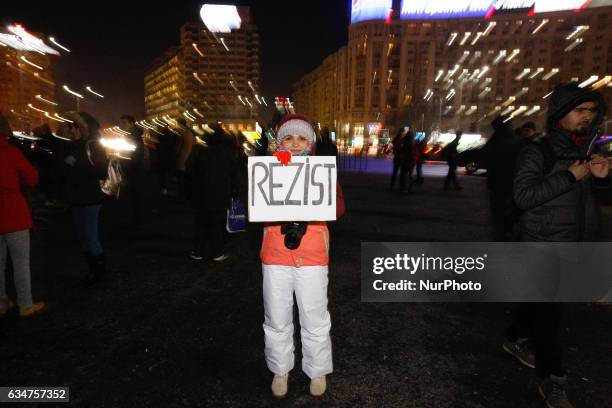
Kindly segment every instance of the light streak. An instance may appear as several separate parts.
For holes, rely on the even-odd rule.
[[[40,70],[44,70],[44,68],[28,60],[25,56],[21,56],[20,59],[25,62],[31,66],[32,66]]]
[[[471,35],[471,32],[465,32],[463,37],[459,44],[461,46],[465,44],[465,43]]]
[[[544,80],[547,80],[551,78],[551,77],[555,75],[559,72],[559,68],[552,68],[550,72],[541,78]]]
[[[101,145],[106,148],[116,151],[121,152],[132,152],[136,150],[136,145],[129,143],[126,139],[122,138],[100,138],[99,140]]]
[[[63,85],[63,89],[69,93],[81,99],[84,99],[83,95],[80,94],[69,89],[69,87],[65,85]]]
[[[197,53],[202,57],[204,57],[204,55],[199,49],[196,43],[192,43],[192,46]]]
[[[49,37],[49,40],[55,45],[61,49],[67,52],[71,52],[70,50],[57,42],[54,38],[55,37]]]
[[[45,117],[46,117],[53,120],[58,122],[65,123],[63,120],[59,119],[49,115],[48,112],[45,112]]]
[[[66,122],[73,123],[75,123],[72,120],[65,118],[56,113],[54,113],[54,116],[59,119]]]
[[[540,23],[532,32],[532,34],[536,34],[543,26],[549,22],[549,19],[543,19]]]
[[[520,53],[520,49],[514,49],[512,52],[505,61],[506,62],[510,62],[514,57]]]
[[[28,106],[28,107],[36,111],[47,114],[48,112],[41,109],[35,107],[30,103],[26,105]]]
[[[578,86],[581,88],[587,87],[597,81],[600,78],[596,75],[592,75],[587,79],[579,84]]]
[[[529,76],[529,79],[533,79],[538,76],[538,75],[544,71],[544,69],[543,67],[539,67],[533,74]]]
[[[583,38],[577,38],[574,42],[567,47],[566,47],[564,51],[567,52],[571,51],[583,42]]]
[[[44,98],[39,94],[40,95],[36,95],[35,98],[41,101],[54,106],[57,106],[58,104],[54,102]]]
[[[91,93],[101,98],[103,98],[105,97],[101,94],[92,90],[90,86],[86,86],[86,88],[85,89]]]

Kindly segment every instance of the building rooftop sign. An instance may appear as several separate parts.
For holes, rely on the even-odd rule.
[[[392,8],[392,0],[352,0],[351,7],[351,23],[356,23],[371,20],[383,20],[387,19]]]
[[[586,6],[591,1],[579,0],[536,0],[534,10],[537,13],[557,11],[566,10],[580,10]]]
[[[451,18],[474,17],[484,17],[490,9],[492,5],[492,0],[402,0],[400,15],[401,19],[438,19]]]
[[[10,47],[19,51],[24,51],[37,52],[41,54],[46,54],[61,55],[58,51],[48,46],[40,39],[26,31],[23,26],[17,24],[8,26],[8,30],[13,34],[0,33],[0,43]]]
[[[401,19],[430,19],[490,17],[497,12],[512,11],[521,11],[528,10],[534,13],[540,13],[569,10],[580,11],[585,8],[612,6],[612,0],[402,0],[400,13]]]
[[[208,30],[214,33],[228,33],[235,29],[240,29],[241,25],[241,19],[238,13],[236,6],[232,5],[205,4],[201,7],[200,14],[201,18]]]

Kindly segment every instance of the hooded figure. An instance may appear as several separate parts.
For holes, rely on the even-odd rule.
[[[328,268],[329,258],[329,232],[325,222],[291,223],[266,225],[264,233],[260,256],[262,263],[263,278],[265,354],[268,367],[274,374],[271,390],[274,396],[281,398],[286,395],[288,387],[288,373],[294,368],[294,332],[293,317],[294,293],[297,300],[300,319],[302,347],[302,370],[311,379],[310,391],[313,396],[321,396],[326,391],[326,375],[333,372],[331,340],[330,336],[331,320],[327,305]],[[276,134],[277,151],[290,151],[293,156],[308,155],[313,147],[316,139],[315,131],[307,119],[299,115],[286,115],[279,124]]]
[[[231,203],[232,196],[237,196],[237,153],[228,143],[229,137],[219,125],[213,126],[214,133],[210,134],[205,138],[206,146],[196,143],[191,156],[187,163],[187,185],[190,197],[195,214],[195,238],[194,247],[191,257],[196,260],[201,260],[207,251],[211,259],[218,262],[227,259],[227,255],[223,254],[224,235],[227,213]]]
[[[513,233],[513,228],[517,222],[519,213],[513,201],[513,180],[516,160],[521,146],[517,138],[513,133],[511,123],[506,116],[498,116],[491,122],[494,132],[482,151],[483,158],[487,166],[487,180],[493,224],[495,228],[495,241],[515,241],[517,237]]]
[[[611,193],[609,166],[607,159],[595,156],[587,161],[577,161],[578,156],[586,158],[589,143],[605,112],[604,102],[599,93],[570,84],[556,86],[551,97],[546,124],[546,136],[524,147],[519,154],[514,181],[514,200],[522,211],[520,241],[561,242],[595,241],[599,226],[597,198],[609,198]],[[515,320],[508,330],[503,348],[524,364],[536,368],[537,374],[544,380],[538,388],[548,407],[572,407],[564,390],[567,379],[563,366],[561,345],[558,336],[562,313],[562,303],[525,303],[520,306]],[[573,277],[563,277],[561,255],[553,251],[551,257],[543,252],[541,261],[549,270],[533,278],[533,286],[538,287],[544,278],[559,281],[559,288]],[[599,271],[585,271],[585,279],[596,279]],[[535,347],[535,354],[529,351],[525,338],[531,338]]]
[[[585,177],[578,181],[570,169],[578,157],[586,157],[589,143],[594,136],[594,131],[600,124],[606,109],[603,99],[599,93],[578,87],[575,83],[557,86],[552,95],[547,115],[546,134],[539,143],[547,143],[554,155],[555,163],[547,174],[543,173],[545,159],[542,148],[532,143],[521,150],[514,179],[514,198],[517,205],[523,212],[521,220],[521,241],[552,241],[571,242],[595,240],[599,226],[598,210],[596,200],[596,195],[606,195],[609,190],[609,178],[599,179],[595,177]],[[589,101],[592,107],[582,108],[577,114],[583,114],[582,109],[594,109],[590,116],[584,115],[574,129],[568,129],[563,120],[576,108]]]

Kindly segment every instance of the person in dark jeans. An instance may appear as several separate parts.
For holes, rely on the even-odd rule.
[[[61,125],[58,132],[62,137],[72,140],[64,149],[62,158],[66,180],[63,189],[65,201],[71,206],[73,219],[77,237],[89,265],[88,279],[91,284],[95,283],[106,274],[106,258],[98,235],[99,215],[105,195],[101,192],[100,181],[106,177],[107,167],[106,157],[89,126],[82,116],[76,112],[68,112],[61,115],[71,121]]]
[[[591,242],[597,240],[599,225],[598,200],[609,200],[612,192],[608,160],[596,154],[584,161],[575,160],[576,157],[586,157],[590,140],[606,111],[604,100],[600,94],[587,88],[581,88],[575,83],[556,86],[550,98],[547,116],[546,135],[543,139],[529,144],[522,149],[517,160],[514,182],[514,200],[521,211],[520,240],[528,242]],[[522,304],[515,320],[508,330],[503,349],[527,365],[535,366],[538,376],[543,379],[538,390],[549,408],[569,408],[573,406],[566,395],[565,388],[567,379],[562,360],[562,351],[559,332],[563,308],[561,304],[547,303]],[[544,148],[538,143],[546,143],[554,156],[552,165],[548,164]],[[525,338],[532,338],[535,348],[535,360],[531,355]],[[529,365],[524,362],[535,362]]]
[[[192,156],[187,163],[187,176],[188,196],[192,203],[195,215],[195,231],[194,248],[189,257],[195,260],[202,260],[208,251],[208,258],[216,262],[223,261],[229,257],[224,252],[224,237],[227,213],[232,197],[238,196],[237,185],[237,154],[228,136],[219,125],[213,125],[214,133],[205,136],[206,147],[196,142]]]

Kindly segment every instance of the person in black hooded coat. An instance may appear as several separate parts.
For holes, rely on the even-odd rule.
[[[588,242],[596,240],[599,227],[598,199],[609,200],[612,192],[608,160],[599,156],[587,157],[589,144],[606,111],[605,103],[600,94],[587,88],[581,88],[575,83],[556,86],[551,97],[547,115],[546,134],[541,140],[531,143],[521,150],[516,166],[514,181],[514,201],[522,212],[520,241],[543,242]],[[559,336],[562,314],[562,305],[558,303],[527,303],[520,306],[517,317],[508,330],[504,349],[525,364],[527,353],[524,346],[523,338],[532,338],[535,348],[534,365],[538,375],[544,380],[538,388],[548,407],[573,407],[565,393],[566,374],[562,362],[562,352]],[[551,263],[560,261],[551,257]]]
[[[232,198],[237,196],[237,169],[238,171],[236,149],[231,147],[229,137],[220,126],[213,126],[214,132],[205,138],[206,145],[196,142],[192,154],[187,163],[187,171],[189,196],[195,213],[195,234],[194,247],[191,257],[197,260],[202,259],[206,250],[205,246],[210,245],[209,256],[213,261],[221,261],[227,258],[223,251],[224,232],[227,214]]]
[[[483,158],[487,168],[487,182],[493,223],[495,230],[494,241],[516,241],[518,237],[513,228],[518,224],[519,211],[513,201],[513,186],[515,166],[518,155],[521,148],[521,144],[514,134],[507,116],[498,116],[491,122],[494,132],[482,151]]]

